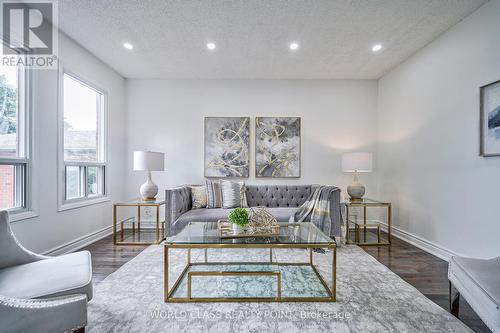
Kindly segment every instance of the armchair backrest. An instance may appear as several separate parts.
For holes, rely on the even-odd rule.
[[[45,257],[36,254],[24,248],[17,240],[12,232],[9,221],[9,215],[5,210],[0,212],[0,269],[12,266],[19,265],[43,259]]]

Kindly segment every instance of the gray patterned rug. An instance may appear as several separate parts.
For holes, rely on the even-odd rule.
[[[163,246],[150,246],[137,256],[95,287],[93,300],[89,304],[89,319],[88,332],[316,332],[470,332],[468,328],[454,317],[427,298],[357,246],[343,246],[337,250],[337,302],[331,303],[163,303]],[[231,260],[236,261],[266,261],[270,254],[265,250],[209,250],[209,261]],[[280,250],[274,252],[275,259],[282,262],[291,261],[307,261],[307,252],[303,250]],[[314,258],[316,266],[325,276],[328,283],[332,253],[323,254],[315,253]],[[174,250],[170,255],[171,272],[180,272],[185,263],[186,253],[182,250]],[[193,251],[193,261],[202,260],[202,251]],[[201,286],[210,286],[209,282],[200,284],[192,283]],[[170,286],[176,277],[171,273]],[[224,289],[230,289],[226,280]],[[220,291],[220,285],[213,281]],[[299,286],[301,278],[296,278]]]

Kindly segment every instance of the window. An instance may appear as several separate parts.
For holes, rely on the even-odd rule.
[[[0,209],[7,209],[13,214],[30,210],[30,197],[29,193],[31,181],[31,166],[29,140],[29,106],[28,108],[29,73],[20,65],[18,66],[0,66]],[[0,48],[2,44],[0,40]]]
[[[106,194],[105,176],[106,172],[106,94],[100,89],[68,73],[62,73],[62,103],[63,107],[62,132],[63,179],[63,204],[75,202],[84,202],[90,199],[103,198]]]

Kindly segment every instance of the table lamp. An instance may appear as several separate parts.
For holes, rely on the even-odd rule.
[[[363,172],[372,172],[372,153],[360,152],[355,152],[351,153],[346,153],[342,155],[342,168],[344,172],[354,172],[353,182],[347,187],[347,191],[350,197],[351,201],[360,201],[365,193],[365,186],[359,182],[358,173]]]
[[[158,186],[152,181],[151,176],[151,171],[164,171],[164,153],[159,152],[141,151],[135,151],[134,156],[133,167],[134,171],[148,171],[148,176],[147,180],[140,188],[140,193],[143,200],[148,201],[154,201],[158,191]]]

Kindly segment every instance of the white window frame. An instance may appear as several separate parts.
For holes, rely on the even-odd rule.
[[[108,192],[107,176],[108,168],[108,92],[100,86],[62,66],[60,66],[58,78],[59,83],[58,114],[58,205],[58,211],[63,211],[106,202],[110,200]],[[94,90],[102,95],[101,122],[101,140],[97,143],[101,145],[103,162],[89,162],[65,161],[64,156],[64,75],[69,75],[73,79]],[[81,184],[84,195],[83,197],[71,199],[66,199],[66,166],[78,166],[83,168],[82,175],[82,179]],[[86,182],[87,174],[87,168],[93,166],[102,167],[103,172],[102,177],[102,194],[90,196],[87,193],[87,186]]]
[[[25,177],[16,177],[15,193],[17,202],[21,203],[20,206],[8,209],[10,222],[13,222],[38,216],[37,211],[37,199],[34,195],[37,191],[35,179],[36,177],[36,159],[34,146],[36,135],[34,123],[35,123],[33,108],[33,89],[34,73],[20,65],[17,70],[18,84],[18,98],[17,131],[18,140],[16,150],[21,157],[0,157],[0,165],[13,165],[16,169],[16,176],[21,174]],[[0,48],[5,43],[0,40]]]

